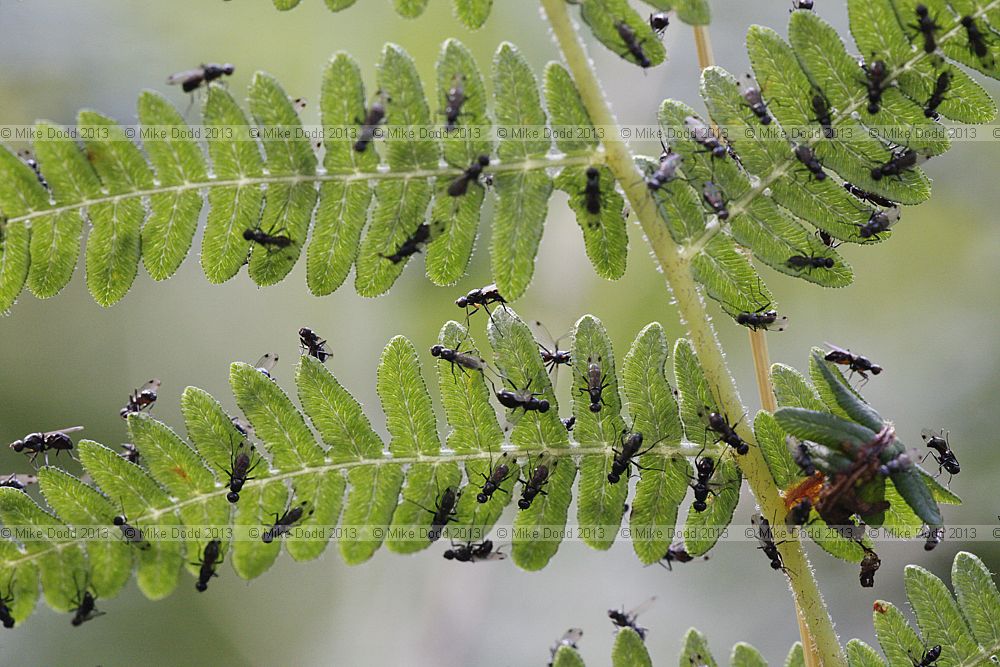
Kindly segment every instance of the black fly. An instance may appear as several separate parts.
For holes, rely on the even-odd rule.
[[[492,314],[489,309],[489,304],[498,304],[506,310],[506,301],[500,293],[496,285],[492,284],[484,287],[471,290],[464,296],[458,298],[455,302],[457,306],[466,310],[466,321],[468,322],[469,317],[481,308],[485,309],[492,322]]]
[[[900,212],[898,206],[884,211],[872,211],[872,212],[867,222],[863,224],[855,223],[858,228],[858,236],[863,239],[880,239],[879,234],[886,232],[893,225],[899,220]]]
[[[727,416],[716,412],[712,411],[706,406],[703,411],[699,409],[699,417],[706,421],[706,430],[711,431],[717,435],[716,443],[723,442],[732,447],[740,455],[744,455],[748,453],[749,449],[749,445],[739,437],[735,430],[743,417],[734,424],[730,425]]]
[[[662,39],[666,30],[669,25],[669,15],[665,12],[650,14],[649,21],[650,27],[657,36]]]
[[[702,197],[704,201],[713,212],[717,215],[720,220],[727,220],[730,214],[727,208],[728,203],[724,198],[722,191],[716,184],[711,181],[706,181],[703,186],[702,193]]]
[[[945,99],[945,95],[950,87],[953,75],[950,69],[946,69],[939,73],[935,81],[933,90],[924,107],[924,115],[929,118],[938,119],[937,109]]]
[[[38,163],[29,150],[18,151],[18,156],[33,170],[39,182],[46,190],[50,190],[50,186],[41,171]]]
[[[372,103],[366,113],[364,120],[358,122],[361,126],[359,135],[353,147],[356,152],[364,152],[375,135],[376,128],[382,123],[386,116],[386,111],[384,99]]]
[[[647,609],[657,598],[654,596],[629,612],[625,612],[624,608],[617,610],[608,610],[608,616],[616,627],[620,629],[625,628],[630,628],[636,632],[644,642],[648,629],[636,624],[637,617]]]
[[[5,596],[0,597],[0,621],[4,627],[9,629],[14,627],[16,622],[12,614],[10,606],[15,600],[13,593],[14,579],[14,573],[12,572],[8,585],[7,592]]]
[[[792,0],[792,8],[788,11],[792,12],[796,10],[805,10],[809,11],[814,9],[814,0]]]
[[[749,106],[750,109],[763,125],[768,125],[773,121],[769,114],[760,90],[755,84],[751,77],[748,73],[746,77],[749,83],[745,87],[742,92],[742,96]]]
[[[333,354],[326,348],[327,342],[325,339],[321,339],[318,334],[308,327],[301,327],[298,332],[300,341],[300,349],[305,352],[308,356],[318,359],[321,363],[325,363]]]
[[[586,182],[584,187],[583,194],[586,210],[593,215],[598,215],[601,211],[601,199],[600,172],[597,167],[592,166],[587,168],[585,173],[586,177]]]
[[[603,374],[601,365],[602,360],[599,355],[595,361],[592,356],[587,358],[587,370],[584,378],[586,385],[585,387],[579,387],[578,392],[589,395],[589,408],[591,412],[600,412],[601,408],[604,403],[603,392],[609,385],[606,381],[606,374]]]
[[[827,175],[824,170],[821,163],[810,146],[803,144],[797,144],[794,149],[794,156],[804,165],[810,176],[818,181],[822,181],[826,179]]]
[[[868,102],[867,111],[871,114],[875,114],[879,112],[883,92],[887,86],[886,79],[888,73],[886,63],[880,59],[867,64],[862,65],[866,75],[864,83],[866,84]]]
[[[216,568],[223,562],[221,558],[221,541],[216,539],[207,543],[203,552],[201,560],[193,564],[200,567],[198,580],[195,585],[196,590],[200,592],[207,590],[208,583],[212,577],[217,577]]]
[[[561,421],[564,426],[568,432],[571,432],[575,426],[576,418],[575,416],[571,416],[563,419]]]
[[[908,652],[909,656],[914,667],[933,667],[939,659],[942,651],[942,645],[935,645],[929,649],[924,651],[919,659],[915,658]]]
[[[821,229],[817,229],[816,234],[824,245],[832,249],[839,247],[842,244],[836,240],[829,232]]]
[[[566,646],[573,649],[578,649],[578,643],[583,635],[583,630],[579,628],[571,628],[550,648],[551,658],[547,667],[552,667],[557,653],[562,646]]]
[[[456,366],[464,373],[467,369],[477,371],[485,371],[487,366],[485,360],[479,357],[474,351],[466,352],[461,352],[456,349],[451,349],[439,344],[431,347],[430,352],[433,357],[439,358],[450,363],[453,376]]]
[[[799,254],[790,256],[786,261],[786,266],[791,269],[801,272],[806,272],[810,273],[815,269],[833,269],[835,265],[835,258],[820,255],[818,256],[814,253],[807,254]]]
[[[501,560],[505,558],[505,554],[494,548],[494,543],[489,539],[484,539],[482,542],[476,543],[469,542],[465,544],[456,545],[453,541],[451,548],[445,551],[443,555],[445,559],[460,562],[468,562],[473,563],[481,561],[496,560]]]
[[[728,150],[725,145],[721,142],[713,130],[700,119],[694,116],[687,116],[684,120],[685,125],[690,134],[690,138],[703,147],[714,158],[724,158],[727,154]]]
[[[454,179],[447,188],[448,195],[452,197],[458,197],[466,194],[470,183],[474,183],[479,184],[479,179],[483,171],[490,163],[490,159],[488,155],[483,154],[478,156],[463,173]]]
[[[543,487],[549,483],[550,469],[548,465],[540,462],[544,455],[542,453],[532,468],[530,457],[528,461],[528,480],[518,478],[518,481],[523,485],[521,497],[518,501],[518,507],[522,510],[527,510],[531,505],[536,496],[540,495],[548,495]],[[554,469],[555,464],[551,465]]]
[[[168,85],[181,85],[183,92],[188,93],[193,92],[202,85],[206,85],[224,76],[231,76],[236,68],[231,64],[225,64],[207,63],[193,69],[173,74],[167,80]]]
[[[48,451],[55,451],[57,457],[60,451],[72,451],[74,444],[68,433],[84,430],[82,426],[77,426],[43,433],[32,433],[8,445],[16,454],[26,451],[31,454],[29,461],[33,464],[39,454],[44,454],[48,466]]]
[[[692,508],[697,512],[704,512],[707,508],[707,501],[709,494],[715,495],[710,485],[710,481],[714,474],[715,470],[715,463],[714,459],[699,454],[695,460],[696,477],[692,478],[695,480],[691,485],[695,498]]]
[[[849,375],[858,374],[864,381],[868,381],[868,374],[877,375],[881,373],[884,369],[879,365],[874,363],[865,356],[853,354],[848,350],[826,343],[831,349],[824,357],[825,360],[836,364],[847,366],[850,371]]]
[[[864,551],[864,555],[860,565],[860,572],[859,577],[861,586],[867,588],[874,587],[874,582],[875,572],[879,569],[881,562],[880,558],[874,550],[861,545]]]
[[[0,479],[0,488],[11,488],[22,491],[28,486],[37,482],[37,476],[32,475],[12,473],[7,477],[3,479]]]
[[[789,510],[786,516],[785,522],[788,527],[804,525],[808,520],[813,508],[812,501],[807,497],[802,499],[794,505]]]
[[[270,252],[280,251],[292,245],[295,242],[286,234],[282,234],[282,230],[276,230],[272,232],[266,232],[258,227],[245,229],[242,235],[244,239],[265,247]]]
[[[774,539],[772,529],[767,519],[755,514],[751,518],[751,523],[756,527],[756,535],[760,544],[757,548],[763,551],[765,555],[769,558],[772,569],[777,570],[785,570],[783,562]]]
[[[272,372],[279,360],[279,355],[272,353],[266,353],[254,364],[254,368],[266,377],[273,380]]]
[[[552,348],[550,349],[541,343],[538,343],[542,360],[549,374],[556,368],[561,365],[567,365],[572,363],[571,352],[567,350],[561,350],[557,347],[561,338],[552,340]],[[536,320],[535,324],[543,329],[550,339],[553,338],[546,328],[541,322]]]
[[[309,510],[308,515],[305,510],[309,501],[303,501],[295,506],[285,510],[281,515],[274,513],[274,524],[262,534],[262,541],[266,544],[270,544],[275,539],[289,533],[292,527],[304,517],[312,514],[313,510]]]
[[[123,539],[128,543],[144,551],[150,549],[151,545],[145,538],[141,530],[129,524],[127,517],[123,514],[113,517],[113,523],[121,531]]]
[[[508,463],[509,457],[508,453],[503,453],[500,458],[499,462],[494,466],[491,460],[489,474],[479,472],[485,481],[475,499],[481,504],[486,504],[497,490],[508,494],[510,493],[500,485],[509,478],[511,473]]]
[[[672,563],[688,563],[695,559],[681,544],[672,544],[668,549],[663,557],[658,563],[663,567],[672,571]],[[709,557],[705,555],[703,559],[707,561]]]
[[[816,470],[809,447],[806,443],[801,441],[797,443],[788,435],[786,442],[792,450],[792,456],[794,461],[805,476],[811,477],[815,474]]]
[[[923,4],[918,4],[914,7],[917,18],[916,23],[909,24],[909,27],[918,31],[923,36],[923,46],[925,53],[930,54],[936,50],[936,33],[940,28],[933,17],[931,17],[928,8]]]
[[[920,155],[914,150],[908,148],[904,148],[899,150],[894,151],[886,162],[871,169],[871,175],[872,179],[877,181],[888,176],[896,176],[901,178],[903,172],[914,168],[920,161]]]
[[[120,452],[120,456],[131,463],[138,465],[140,458],[140,454],[136,446],[131,443],[124,443],[122,446],[122,451]]]
[[[942,469],[946,471],[951,475],[958,475],[961,469],[960,465],[954,453],[951,449],[947,433],[943,432],[936,433],[927,429],[924,429],[921,436],[925,443],[932,451],[924,456],[932,456],[939,466],[939,474]]]
[[[246,482],[254,478],[249,476],[263,460],[260,456],[255,457],[256,451],[252,445],[247,452],[246,443],[241,441],[237,447],[232,451],[230,467],[226,472],[229,477],[227,500],[235,505],[239,500],[239,494]]]
[[[451,522],[458,521],[455,517],[457,513],[456,505],[461,494],[455,491],[454,487],[448,486],[443,492],[437,500],[434,510],[429,509],[420,505],[414,501],[407,499],[407,500],[433,515],[428,536],[430,542],[434,542],[441,538],[444,527]]]
[[[499,392],[493,385],[493,391],[498,401],[505,407],[514,410],[523,409],[525,413],[529,411],[536,411],[543,414],[549,410],[551,404],[545,399],[536,398],[542,394],[530,391],[531,378],[523,388],[518,388],[510,379],[503,379],[512,386],[512,390],[502,388]]]
[[[635,431],[630,433],[627,429],[623,429],[620,438],[621,450],[614,449],[614,456],[611,469],[607,476],[608,482],[614,484],[620,480],[622,475],[628,477],[632,465],[640,469],[646,469],[633,459],[651,450],[656,443],[641,451],[643,440],[642,432]]]
[[[681,154],[672,152],[666,148],[660,157],[660,161],[655,171],[646,178],[647,187],[652,191],[658,190],[677,177],[677,171],[680,167],[684,157]]]
[[[127,419],[129,415],[138,413],[144,410],[151,409],[157,399],[157,393],[161,384],[160,380],[156,379],[151,379],[139,388],[135,390],[130,394],[126,404],[120,411],[120,415],[123,419]]]
[[[456,125],[461,114],[461,110],[467,98],[465,93],[464,84],[464,78],[461,74],[456,74],[453,79],[452,86],[446,93],[445,106],[443,112],[446,118],[446,131],[449,132],[455,129]]]
[[[863,201],[886,208],[896,207],[896,203],[880,195],[868,192],[848,182],[844,182],[843,186],[847,191],[855,197]]]
[[[413,255],[420,252],[424,244],[429,240],[431,233],[430,225],[423,223],[391,254],[387,254],[379,253],[379,256],[396,264]]]
[[[71,621],[71,625],[75,627],[105,614],[96,608],[96,596],[90,592],[89,583],[81,589],[78,584],[77,596],[72,602],[74,606],[73,611],[74,615]]]
[[[969,48],[970,52],[980,59],[986,58],[989,53],[989,48],[987,43],[987,39],[972,16],[966,15],[961,18],[961,24],[966,30],[969,43]]]
[[[822,126],[824,136],[828,139],[834,138],[835,132],[832,126],[832,121],[830,107],[828,100],[822,91],[816,90],[812,98],[811,103],[813,111],[816,115],[811,119],[817,122]]]
[[[628,52],[642,68],[649,68],[652,64],[646,55],[632,27],[620,20],[615,22],[615,28],[619,36],[623,41]]]

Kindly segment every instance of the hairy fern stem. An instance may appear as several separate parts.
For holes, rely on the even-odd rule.
[[[730,415],[739,415],[745,412],[734,381],[727,368],[721,346],[712,327],[703,301],[692,276],[688,258],[682,255],[659,216],[656,206],[635,166],[631,151],[610,132],[602,142],[607,154],[607,164],[623,188],[666,279],[709,382],[716,389],[720,403]],[[800,542],[792,538],[778,547],[786,565],[795,574],[789,577],[790,587],[812,635],[814,646],[824,665],[845,665],[846,660],[810,565]],[[616,123],[591,66],[590,61],[574,27],[564,0],[542,0],[542,5],[587,111],[597,126],[614,127]],[[784,505],[761,451],[756,445],[751,428],[744,422],[738,427],[740,434],[751,446],[749,454],[739,458],[738,462],[765,516],[784,516]]]

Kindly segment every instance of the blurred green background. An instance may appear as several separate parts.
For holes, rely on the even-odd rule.
[[[149,603],[131,583],[118,598],[98,602],[107,616],[77,629],[42,605],[25,626],[0,634],[6,664],[297,664],[514,665],[546,663],[550,644],[572,625],[586,630],[580,647],[591,664],[606,664],[613,639],[607,608],[636,605],[655,593],[660,599],[640,620],[651,629],[647,643],[657,664],[672,663],[689,625],[706,631],[718,659],[738,640],[748,640],[778,665],[798,635],[786,584],[747,543],[722,544],[708,561],[679,566],[672,572],[639,564],[627,543],[603,553],[567,543],[546,570],[529,575],[506,562],[466,566],[443,560],[437,547],[407,558],[380,551],[369,564],[349,570],[332,548],[319,561],[297,565],[284,555],[270,574],[248,584],[224,566],[206,594],[195,593],[190,577],[165,602]],[[322,300],[307,295],[303,261],[280,286],[259,290],[243,275],[223,286],[209,286],[191,255],[173,280],[157,285],[142,273],[125,301],[105,311],[86,292],[82,267],[66,290],[47,304],[27,295],[0,324],[0,444],[34,431],[85,423],[86,436],[114,447],[127,437],[117,412],[131,388],[154,375],[164,382],[155,416],[180,429],[179,393],[189,384],[205,388],[234,408],[226,380],[229,362],[255,360],[267,350],[282,355],[275,377],[289,390],[300,325],[309,325],[328,338],[335,354],[329,366],[363,403],[378,430],[385,432],[375,393],[375,369],[382,347],[393,334],[406,334],[423,350],[433,342],[442,323],[460,314],[451,302],[460,292],[489,282],[487,224],[469,277],[455,288],[436,288],[423,277],[421,260],[413,261],[395,288],[377,301],[360,299],[349,286]],[[1000,192],[995,186],[996,142],[961,143],[927,166],[936,190],[932,202],[908,211],[890,242],[875,248],[841,248],[859,276],[847,290],[826,290],[768,272],[769,283],[792,322],[791,331],[769,336],[772,359],[803,368],[809,347],[827,340],[867,353],[887,369],[864,392],[913,446],[922,427],[947,428],[964,468],[951,487],[966,498],[963,508],[946,507],[946,522],[996,524],[1000,509],[995,483],[998,301]],[[320,0],[306,0],[294,11],[279,14],[267,0],[126,3],[109,0],[38,0],[0,3],[0,122],[20,125],[42,117],[71,125],[79,108],[92,107],[132,123],[138,91],[147,87],[166,93],[183,111],[188,97],[164,84],[167,74],[208,61],[229,61],[238,67],[230,85],[238,96],[255,69],[275,74],[291,95],[317,100],[321,68],[334,51],[347,50],[363,63],[369,87],[383,41],[398,42],[412,54],[429,82],[441,40],[458,36],[486,67],[499,42],[512,37],[538,72],[557,53],[533,0],[498,1],[484,29],[472,34],[451,17],[450,1],[433,0],[425,16],[413,22],[397,18],[386,0],[363,0],[344,13],[329,13]],[[515,307],[527,318],[542,318],[557,336],[586,311],[602,318],[621,356],[641,326],[659,319],[673,338],[683,333],[660,277],[635,227],[628,273],[616,284],[596,278],[585,258],[581,236],[562,195],[553,198],[531,290]],[[979,553],[995,571],[1000,553],[994,544],[946,541],[930,555],[917,543],[880,547],[883,562],[874,591],[859,589],[856,569],[809,547],[840,635],[874,642],[870,609],[875,596],[903,605],[902,565],[915,561],[946,578],[954,552],[966,548]],[[592,44],[592,56],[620,121],[651,124],[658,102],[667,95],[697,104],[698,79],[691,30],[678,21],[667,30],[668,63],[645,73]],[[714,2],[713,38],[718,62],[740,76],[748,68],[742,37],[748,24],[761,23],[785,32],[787,2]],[[757,408],[746,334],[711,307],[748,407]],[[820,0],[818,10],[846,35],[846,12],[840,2]],[[26,462],[2,448],[0,471],[25,471]],[[744,522],[755,507],[746,495],[736,517]],[[306,122],[316,122],[319,112],[313,103],[304,112]]]

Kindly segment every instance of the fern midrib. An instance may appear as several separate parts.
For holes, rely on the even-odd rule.
[[[775,165],[766,176],[759,177],[759,183],[728,207],[732,218],[745,212],[753,201],[787,172],[789,166],[795,163],[794,155],[790,154],[784,161]],[[723,228],[722,224],[714,227],[707,227],[705,233],[691,244],[680,248],[679,253],[683,259],[688,260],[702,251],[709,241]],[[887,79],[890,85],[897,83],[901,75],[912,70],[920,62],[934,54],[928,54],[918,49],[917,54],[897,68],[893,69]],[[833,125],[850,118],[851,114],[867,104],[867,98],[860,95],[833,116]],[[964,30],[959,23],[952,29],[942,34],[938,40],[938,50],[942,48],[947,41]],[[974,18],[981,18],[987,12],[1000,6],[1000,0],[992,0],[974,13]],[[811,146],[821,140],[819,136],[805,137],[800,143]]]
[[[464,169],[449,167],[430,169],[417,169],[405,171],[393,170],[369,172],[333,173],[319,169],[313,174],[264,175],[260,176],[220,179],[210,177],[203,181],[186,181],[178,185],[156,186],[119,194],[108,194],[79,201],[30,212],[22,215],[8,217],[7,223],[28,223],[32,220],[68,211],[81,210],[100,203],[116,203],[122,200],[147,197],[158,194],[227,187],[241,187],[261,185],[294,185],[307,182],[343,182],[407,180],[456,177],[463,173]],[[572,156],[559,153],[537,158],[531,158],[510,162],[492,162],[490,168],[492,173],[543,171],[547,169],[588,164],[593,160],[588,156]]]
[[[391,465],[401,466],[420,463],[438,465],[453,462],[480,460],[491,460],[492,453],[487,451],[459,454],[442,453],[439,457],[424,454],[402,457],[386,456],[355,461],[325,462],[321,465],[303,467],[256,478],[247,482],[243,488],[261,487],[278,481],[291,480],[301,476],[319,474],[362,467],[374,467],[377,473],[382,466]],[[134,524],[139,525],[166,515],[175,514],[187,506],[204,504],[216,498],[225,497],[229,490],[226,485],[207,493],[197,493],[188,498],[130,518]],[[589,454],[609,454],[618,443],[599,442],[587,446],[579,445],[572,447],[553,447],[546,451],[553,457],[577,457]],[[13,567],[39,559],[53,552],[80,544],[80,540],[52,543],[48,548],[32,551],[17,559],[0,561],[0,568]],[[704,449],[703,444],[683,441],[676,445],[658,445],[650,452],[667,456],[678,454],[687,457],[693,457]],[[515,458],[536,455],[538,450],[534,448],[500,448],[499,454],[507,453]],[[703,451],[711,455],[722,455],[721,447],[711,445]],[[130,490],[138,496],[146,497],[139,489],[129,486]],[[233,515],[229,522],[236,521]]]

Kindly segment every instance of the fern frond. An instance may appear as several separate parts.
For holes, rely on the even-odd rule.
[[[752,26],[746,40],[753,70],[772,122],[765,126],[744,99],[735,77],[715,66],[703,71],[701,90],[710,121],[722,129],[741,166],[726,158],[712,158],[691,136],[684,119],[696,114],[692,108],[669,99],[662,104],[659,117],[671,150],[683,156],[683,175],[653,194],[661,214],[697,280],[730,315],[755,311],[771,303],[771,296],[737,245],[777,271],[829,287],[841,287],[854,279],[844,258],[814,235],[816,229],[846,243],[859,244],[883,240],[889,233],[862,236],[861,229],[876,210],[840,186],[845,182],[901,205],[918,204],[930,195],[929,180],[919,168],[904,170],[898,177],[872,178],[871,169],[891,159],[893,146],[904,146],[926,156],[938,155],[949,148],[947,129],[924,112],[938,74],[946,69],[953,75],[946,102],[937,107],[941,116],[967,122],[984,122],[996,116],[996,106],[975,82],[941,58],[941,54],[972,67],[965,30],[951,18],[938,37],[939,53],[929,54],[910,45],[918,40],[904,18],[914,12],[912,3],[850,1],[852,32],[867,63],[882,59],[889,68],[877,113],[869,112],[865,71],[847,51],[836,32],[812,11],[792,12],[787,43],[768,27]],[[706,182],[714,183],[722,192],[729,218],[724,221],[700,201]],[[810,146],[827,177],[817,180],[795,157],[794,146]],[[1000,10],[1000,0],[957,8],[979,21]],[[825,136],[813,104],[818,95],[831,109],[830,137]],[[832,265],[804,269],[789,261],[792,256],[826,258]],[[985,59],[976,67],[991,77],[997,74]],[[639,168],[650,175],[657,164],[639,159]],[[905,133],[903,138],[888,136],[887,127]],[[940,13],[952,15],[940,2]]]
[[[191,250],[206,192],[208,205],[200,261],[210,283],[226,282],[247,265],[250,278],[261,287],[282,281],[305,252],[309,291],[320,296],[340,288],[354,265],[356,291],[364,296],[380,296],[394,284],[412,256],[395,254],[424,224],[431,228],[425,244],[427,276],[438,285],[452,285],[464,276],[472,254],[488,186],[472,179],[460,196],[448,190],[482,155],[491,159],[485,173],[494,179],[497,202],[492,248],[496,282],[507,300],[518,299],[530,283],[553,182],[548,170],[558,170],[559,187],[571,194],[571,206],[578,211],[589,256],[600,275],[614,279],[624,275],[627,243],[620,196],[600,153],[596,133],[565,70],[552,66],[546,80],[552,116],[586,141],[557,143],[561,152],[554,152],[538,82],[514,45],[502,44],[493,64],[494,104],[499,128],[491,121],[485,84],[471,53],[455,39],[443,44],[436,72],[436,108],[432,109],[412,59],[399,46],[386,45],[378,69],[378,96],[368,99],[358,66],[347,54],[336,54],[324,71],[320,97],[323,138],[322,168],[294,104],[273,77],[257,72],[249,87],[249,118],[224,86],[208,86],[201,130],[189,127],[181,114],[159,94],[147,90],[139,98],[139,127],[123,127],[97,112],[83,111],[74,130],[40,121],[33,150],[49,190],[30,167],[7,149],[0,150],[0,313],[9,309],[25,285],[41,299],[56,295],[70,281],[77,262],[85,221],[90,221],[86,258],[88,287],[97,302],[108,307],[125,296],[137,275],[140,260],[155,281],[171,278]],[[384,105],[387,136],[357,150],[356,142],[370,106]],[[587,165],[601,167],[601,213],[595,216],[580,209]],[[281,239],[281,245],[263,245],[247,239],[248,231]],[[503,135],[494,157],[492,134]],[[447,115],[456,91],[462,102]],[[73,137],[84,136],[82,148]]]
[[[720,468],[733,472],[732,454],[705,442],[703,429],[689,425],[691,440],[685,440],[666,369],[667,345],[661,325],[651,324],[640,333],[623,363],[621,394],[613,349],[602,324],[589,314],[578,321],[572,333],[574,441],[569,440],[537,343],[527,326],[511,311],[495,310],[489,328],[495,370],[507,387],[528,387],[551,404],[548,412],[506,413],[502,419],[513,426],[507,439],[491,399],[491,377],[433,358],[449,430],[443,447],[417,349],[405,338],[396,337],[384,348],[376,384],[390,437],[387,448],[354,398],[316,358],[302,356],[294,374],[299,406],[273,380],[248,364],[233,363],[229,377],[235,401],[253,429],[246,437],[213,396],[189,386],[180,400],[188,438],[144,413],[129,416],[128,426],[142,463],[138,466],[97,442],[84,440],[77,445],[84,478],[56,467],[44,467],[38,481],[47,509],[21,490],[0,489],[0,520],[8,527],[65,525],[59,539],[20,533],[0,542],[0,580],[16,569],[14,616],[20,622],[30,613],[28,586],[40,578],[49,606],[67,612],[86,578],[98,597],[115,597],[135,566],[140,590],[153,600],[166,596],[179,584],[181,568],[198,575],[197,563],[209,540],[219,539],[237,575],[250,580],[264,573],[278,557],[281,540],[264,544],[259,536],[287,506],[307,501],[311,512],[299,523],[305,533],[285,537],[286,551],[297,561],[318,558],[339,524],[341,554],[349,565],[367,561],[383,543],[391,551],[411,554],[432,544],[416,527],[431,527],[426,508],[435,508],[445,488],[462,489],[448,534],[454,540],[483,539],[510,504],[518,479],[529,479],[540,464],[549,467],[548,481],[539,495],[513,518],[512,559],[522,569],[544,568],[561,546],[551,532],[567,525],[574,481],[579,476],[577,523],[590,547],[609,549],[622,522],[629,487],[627,478],[614,485],[606,477],[627,428],[645,433],[631,524],[650,536],[634,543],[643,564],[663,559],[687,491],[690,469],[687,458],[699,453],[721,458]],[[254,444],[253,459],[264,457],[240,491],[235,507],[226,500],[235,450],[249,439]],[[683,374],[703,375],[688,345],[680,342],[684,362],[674,366],[682,405],[689,403],[693,384]],[[592,361],[600,364],[605,387],[601,411],[592,413],[583,375]],[[474,354],[474,343],[463,325],[450,321],[441,330],[439,344]],[[502,455],[511,471],[499,490],[481,504],[475,497]],[[712,525],[728,525],[739,489],[738,473],[721,501],[713,501]],[[150,538],[143,549],[122,540],[110,520],[119,513]],[[183,531],[184,541],[155,539],[159,531]],[[705,553],[713,542],[686,544],[691,553]]]

